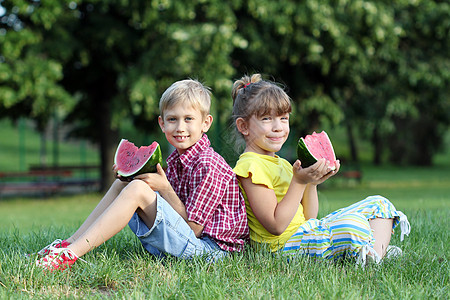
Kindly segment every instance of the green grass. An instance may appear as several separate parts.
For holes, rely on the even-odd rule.
[[[34,259],[24,259],[24,254],[36,251],[56,238],[65,238],[75,231],[99,201],[101,194],[62,196],[51,198],[11,198],[0,201],[0,299],[36,298],[41,299],[70,298],[120,298],[157,299],[161,298],[216,299],[244,298],[283,299],[382,299],[388,298],[411,299],[449,299],[449,261],[450,169],[450,157],[449,152],[436,156],[437,167],[429,168],[362,165],[363,181],[359,184],[337,177],[320,187],[320,216],[374,194],[380,194],[388,198],[409,217],[412,228],[411,235],[400,244],[398,231],[392,240],[393,244],[401,246],[405,254],[400,260],[387,262],[381,266],[369,266],[365,269],[357,268],[351,263],[334,263],[304,259],[297,259],[289,262],[283,258],[250,249],[215,264],[210,264],[201,258],[187,261],[172,258],[162,262],[154,259],[145,251],[131,231],[127,228],[101,246],[83,257],[89,264],[79,262],[68,272],[45,273],[33,266]],[[3,119],[0,123],[0,137],[2,141],[0,155],[0,171],[17,171],[21,163],[18,150],[19,140],[19,130]],[[89,146],[83,150],[78,142],[68,141],[60,144],[60,162],[70,164],[81,163],[85,150],[88,163],[97,163],[99,153]],[[40,138],[27,124],[25,148],[25,165],[40,163]],[[49,141],[47,145],[47,159],[50,164],[53,144]],[[338,152],[345,154],[345,145],[337,145]],[[447,150],[450,145],[449,133],[447,140]]]
[[[97,203],[101,195],[95,194],[59,197],[51,199],[11,199],[0,202],[0,298],[39,298],[43,299],[66,298],[128,298],[151,299],[168,298],[207,299],[254,298],[272,299],[391,299],[449,299],[449,222],[450,168],[383,168],[365,167],[362,185],[328,184],[320,188],[321,217],[332,210],[354,202],[368,195],[381,194],[389,198],[397,207],[408,215],[412,228],[411,235],[400,244],[398,231],[391,243],[401,246],[405,254],[401,259],[388,262],[380,266],[369,266],[364,269],[356,268],[352,263],[333,263],[308,259],[297,259],[289,262],[283,258],[250,249],[215,264],[211,264],[201,258],[188,261],[169,259],[163,262],[153,259],[142,247],[131,231],[127,228],[101,246],[82,257],[90,263],[77,262],[70,271],[46,274],[33,266],[34,259],[24,259],[23,254],[38,250],[58,237],[67,237],[77,228]]]

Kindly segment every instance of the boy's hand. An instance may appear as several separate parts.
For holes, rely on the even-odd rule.
[[[170,184],[161,165],[158,163],[156,167],[157,169],[157,173],[145,173],[134,177],[134,179],[138,179],[143,181],[147,183],[150,187],[152,190],[161,192],[166,190],[170,190],[171,188]]]
[[[293,180],[301,184],[307,184],[309,183],[317,185],[323,182],[330,177],[337,173],[340,166],[338,161],[335,171],[331,171],[329,166],[329,162],[324,159],[320,159],[314,164],[309,167],[305,168],[301,168],[301,161],[299,160],[296,161],[293,166]]]
[[[114,163],[112,168],[116,178],[122,181],[127,182],[129,182],[134,179],[131,177],[126,178],[121,176],[121,175],[118,174],[118,169],[116,163],[115,165]]]

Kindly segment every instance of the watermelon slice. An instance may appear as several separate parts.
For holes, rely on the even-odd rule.
[[[308,167],[312,165],[318,161],[318,159],[325,158],[330,162],[330,166],[332,170],[336,170],[336,158],[332,144],[326,132],[322,131],[321,133],[312,132],[314,133],[299,139],[297,147],[297,158],[301,161],[302,167]]]
[[[118,175],[119,175],[125,178],[132,178],[137,175],[145,173],[156,172],[156,165],[162,162],[162,157],[159,144],[155,141],[151,145],[147,146],[136,147],[133,143],[125,139],[122,139],[117,148],[115,155],[114,162],[118,170]]]

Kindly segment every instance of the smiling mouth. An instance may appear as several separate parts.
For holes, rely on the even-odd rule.
[[[175,140],[179,141],[180,142],[181,142],[187,139],[189,136],[174,136]]]

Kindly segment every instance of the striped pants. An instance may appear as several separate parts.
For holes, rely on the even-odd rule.
[[[327,259],[336,259],[344,257],[354,257],[358,259],[362,255],[364,260],[367,253],[374,253],[373,244],[374,240],[372,230],[369,225],[369,220],[377,218],[394,218],[393,229],[399,225],[401,229],[401,241],[410,231],[410,226],[406,216],[401,211],[397,211],[391,202],[387,199],[381,196],[370,196],[365,199],[345,208],[343,208],[331,213],[322,219],[310,219],[298,228],[297,232],[292,235],[281,251],[286,255],[298,255],[300,254]]]

